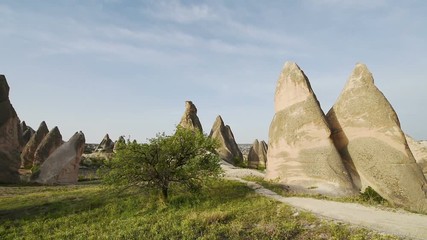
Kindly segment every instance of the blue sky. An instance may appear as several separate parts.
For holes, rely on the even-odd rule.
[[[195,102],[205,132],[209,133],[216,116],[220,114],[233,131],[238,143],[251,143],[255,138],[268,140],[268,129],[274,113],[274,93],[277,79],[285,61],[296,61],[309,78],[323,109],[326,113],[339,95],[356,62],[366,63],[374,76],[376,84],[392,104],[398,114],[404,131],[418,139],[427,139],[427,114],[426,110],[427,96],[427,1],[343,0],[259,1],[255,0],[181,1],[143,0],[137,1],[106,0],[102,1],[4,0],[0,2],[0,73],[5,74],[11,89],[11,100],[21,119],[34,128],[44,119],[50,129],[58,125],[66,141],[75,131],[83,130],[88,142],[99,142],[106,132],[115,140],[121,135],[144,141],[159,132],[171,133],[183,114],[186,99]]]

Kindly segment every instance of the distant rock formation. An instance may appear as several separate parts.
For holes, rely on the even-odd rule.
[[[21,142],[22,149],[26,145],[34,134],[36,132],[32,128],[26,125],[25,121],[24,120],[21,124],[22,140],[22,144]]]
[[[36,150],[34,155],[34,159],[33,166],[38,166],[42,164],[58,147],[62,145],[63,141],[62,136],[58,128],[59,127],[54,127],[43,139]]]
[[[33,173],[32,177],[35,182],[43,184],[73,184],[77,183],[78,179],[78,173],[81,157],[83,153],[85,145],[85,138],[83,133],[79,132],[74,134],[69,141],[63,144],[52,153],[43,163],[37,173]]]
[[[114,142],[110,139],[109,134],[106,134],[101,142],[94,151],[99,152],[112,153],[114,148]]]
[[[190,129],[196,129],[203,133],[202,125],[201,124],[197,115],[197,109],[195,105],[190,101],[186,101],[185,111],[183,115],[179,124],[179,126]]]
[[[20,121],[9,99],[9,86],[4,75],[0,75],[0,183],[15,183],[20,181],[19,173],[20,161],[19,152],[20,154],[21,144],[20,139],[22,134],[20,126]]]
[[[32,167],[33,166],[34,158],[35,153],[39,145],[42,141],[49,131],[45,122],[43,120],[37,130],[25,146],[22,151],[21,156],[21,168],[25,168],[27,169]]]
[[[426,193],[427,189],[427,183],[408,146],[397,115],[389,102],[374,84],[374,80],[372,75],[364,64],[357,64],[338,99],[327,115],[335,145],[340,152],[356,186],[362,190],[370,186],[384,198],[397,205],[402,205],[417,210],[421,208],[427,209]]]
[[[270,125],[269,138],[268,161],[266,175],[266,179],[277,179],[283,184],[288,185],[291,189],[303,192],[336,196],[350,195],[355,193],[350,177],[330,136],[331,134],[323,112],[306,76],[296,63],[286,62],[279,78],[275,94],[275,115]]]
[[[221,145],[216,149],[221,158],[222,159],[234,165],[243,163],[243,156],[236,142],[233,134],[230,127],[227,125],[225,126],[221,116],[217,116],[212,128],[211,132],[208,136],[218,140]]]
[[[425,177],[427,178],[427,141],[417,141],[408,135],[405,135],[409,147],[417,163],[421,168]]]
[[[260,142],[256,139],[251,147],[249,151],[248,158],[248,166],[251,168],[264,168],[266,167],[267,159],[267,153],[268,147],[264,140]]]

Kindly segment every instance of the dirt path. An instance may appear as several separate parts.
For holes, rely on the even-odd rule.
[[[283,197],[253,182],[243,180],[242,177],[247,176],[263,176],[264,174],[258,171],[254,170],[237,168],[224,162],[222,166],[225,172],[226,178],[242,182],[246,184],[258,193],[262,195],[293,206],[297,208],[309,211],[317,215],[328,219],[332,219],[363,227],[385,233],[413,239],[427,239],[427,215],[420,215],[399,210],[398,212],[388,211],[353,203],[344,203],[325,200],[321,200],[309,198],[291,197]]]

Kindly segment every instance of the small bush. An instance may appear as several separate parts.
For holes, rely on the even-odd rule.
[[[371,203],[383,204],[387,202],[382,196],[377,193],[374,189],[369,186],[368,186],[363,193],[360,194],[360,198],[364,201]]]

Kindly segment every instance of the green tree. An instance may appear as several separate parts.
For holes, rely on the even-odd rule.
[[[220,165],[220,157],[214,152],[217,145],[216,141],[204,135],[200,132],[178,127],[173,135],[158,134],[156,138],[150,139],[146,145],[128,141],[120,146],[112,160],[108,171],[104,176],[104,182],[111,185],[120,186],[134,186],[160,190],[163,201],[167,201],[170,187],[174,184],[180,184],[185,186],[190,190],[196,190],[203,185],[204,181],[212,177],[218,177],[222,171]]]

